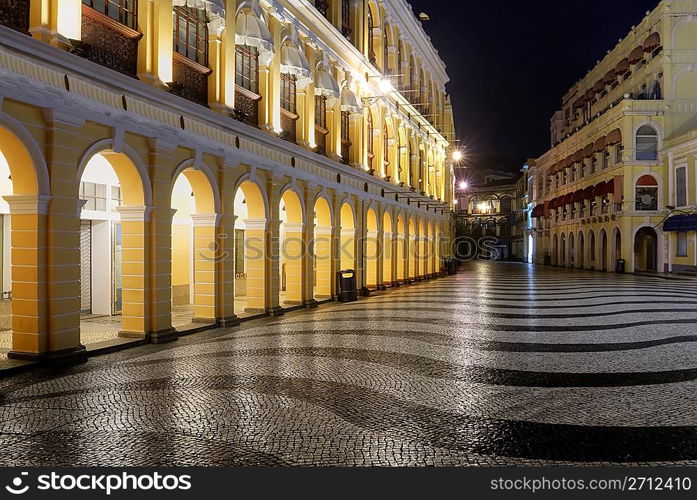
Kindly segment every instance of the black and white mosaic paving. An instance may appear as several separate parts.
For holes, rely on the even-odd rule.
[[[697,464],[697,282],[481,262],[469,264],[461,274],[405,287],[352,304],[332,304],[275,318],[247,322],[238,328],[191,335],[168,345],[148,345],[92,359],[85,365],[63,369],[44,369],[0,381],[0,465],[397,465]]]

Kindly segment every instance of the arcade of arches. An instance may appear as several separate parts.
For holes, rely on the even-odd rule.
[[[287,308],[308,307],[337,296],[335,273],[341,269],[355,269],[359,289],[376,290],[440,274],[442,256],[448,252],[444,235],[450,234],[447,217],[337,183],[317,184],[294,177],[292,170],[267,170],[179,147],[160,146],[130,133],[117,143],[105,128],[89,122],[81,125],[54,124],[55,142],[41,145],[19,122],[2,113],[0,128],[0,265],[4,312],[0,332],[1,346],[10,357],[35,359],[83,356],[85,345],[121,337],[141,338],[155,342],[174,340],[184,330],[236,325],[240,318],[280,314]],[[72,145],[62,149],[60,141]]]

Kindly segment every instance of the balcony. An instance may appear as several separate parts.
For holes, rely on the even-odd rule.
[[[137,60],[138,42],[143,34],[97,11],[86,5],[82,4],[82,31],[81,40],[71,41],[73,47],[71,52],[79,56],[121,73],[135,78],[137,73]]]
[[[281,107],[280,114],[280,122],[282,129],[281,138],[289,142],[296,143],[297,139],[296,124],[300,116],[296,114],[282,108]]]
[[[258,127],[259,116],[258,109],[258,103],[261,101],[262,97],[236,84],[235,97],[235,106],[236,118],[240,121],[254,127]]]
[[[29,34],[29,14],[30,0],[0,0],[0,24],[25,34]]]
[[[350,161],[350,149],[352,144],[350,141],[342,140],[341,143],[341,149],[342,163],[348,165]]]
[[[174,51],[173,58],[173,81],[170,85],[170,92],[174,94],[204,106],[208,106],[208,77],[212,71],[208,68]]]
[[[329,131],[326,129],[316,125],[315,130],[316,152],[322,155],[326,155],[326,150],[327,136]]]

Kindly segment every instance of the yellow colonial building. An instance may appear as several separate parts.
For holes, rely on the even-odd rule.
[[[280,314],[287,308],[308,307],[337,296],[336,272],[355,269],[358,287],[365,292],[438,275],[450,236],[453,189],[447,153],[454,133],[445,67],[406,0],[365,1],[341,0],[0,0],[0,181],[2,314],[7,319],[0,334],[9,357],[28,359],[82,359],[86,343],[120,337],[162,342],[176,339],[181,332],[236,324],[241,318]]]
[[[623,270],[630,272],[697,272],[697,219],[694,215],[697,204],[697,178],[695,166],[695,138],[697,134],[697,0],[664,0],[608,52],[606,56],[564,95],[561,110],[554,115],[551,126],[552,148],[538,159],[530,169],[534,224],[532,232],[535,263],[608,271]]]

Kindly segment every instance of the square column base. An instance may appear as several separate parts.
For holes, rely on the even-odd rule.
[[[36,361],[44,364],[53,365],[71,365],[86,362],[88,358],[87,352],[85,346],[81,344],[76,347],[59,351],[40,353],[33,353],[18,351],[10,351],[7,355],[9,359],[14,359],[30,361]]]
[[[172,328],[167,329],[155,332],[151,332],[147,337],[150,343],[158,344],[170,342],[178,340],[179,334],[176,329]]]

